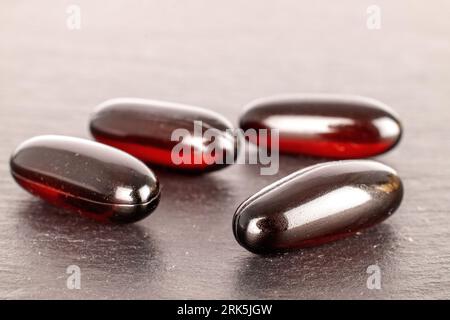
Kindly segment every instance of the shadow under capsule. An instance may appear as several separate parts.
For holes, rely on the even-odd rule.
[[[227,203],[234,192],[234,183],[233,179],[228,179],[231,168],[224,168],[228,171],[218,171],[197,175],[157,168],[154,171],[158,178],[160,183],[161,193],[161,198],[159,206],[154,213],[157,214],[159,210],[164,212],[176,210],[184,213],[188,208],[192,208],[197,212],[207,212],[209,207],[215,207],[222,203],[221,207],[225,208]]]
[[[237,164],[245,164],[245,168],[248,174],[252,175],[271,176],[277,176],[281,177],[306,167],[312,165],[322,162],[330,161],[329,159],[309,156],[305,155],[297,155],[282,153],[277,150],[267,150],[257,146],[252,143],[246,141],[242,145],[242,149],[237,160]]]
[[[30,266],[46,265],[46,273],[61,274],[60,269],[72,264],[79,265],[85,275],[99,272],[108,278],[108,285],[112,286],[127,283],[127,287],[132,287],[134,282],[138,285],[143,279],[147,280],[157,276],[164,268],[162,254],[158,247],[158,242],[150,232],[142,226],[137,224],[121,225],[101,224],[52,206],[38,199],[33,199],[18,210],[19,224],[17,229],[18,237],[23,241],[22,245],[31,247],[30,254],[24,258]]]
[[[321,163],[345,160],[352,160],[356,161],[361,160],[374,160],[384,164],[389,165],[389,161],[385,158],[385,154],[381,154],[376,157],[346,158],[339,158],[325,157],[303,154],[284,153],[279,151],[274,155],[270,154],[275,151],[260,150],[261,147],[259,147],[250,142],[246,141],[238,159],[238,163],[247,163],[249,164],[245,166],[247,173],[255,175],[275,175],[281,177],[285,176],[291,173],[309,166]],[[268,170],[269,174],[262,174],[263,169],[271,166],[275,168]],[[263,158],[259,158],[259,152],[262,152]],[[251,164],[247,162],[251,160],[248,159],[253,159]]]
[[[367,290],[367,280],[370,275],[367,271],[369,266],[374,265],[379,266],[384,280],[394,276],[395,263],[393,259],[396,249],[396,236],[392,227],[387,222],[367,230],[359,234],[331,243],[316,247],[303,249],[282,254],[260,256],[251,254],[242,260],[236,272],[234,294],[238,298],[269,298],[312,299],[337,299],[387,297],[385,292],[378,290]]]

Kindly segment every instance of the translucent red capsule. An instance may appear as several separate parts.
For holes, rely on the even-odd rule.
[[[240,120],[240,127],[245,130],[250,129],[256,129],[255,134],[247,134],[246,136],[250,141],[270,148],[272,143],[263,139],[259,139],[258,129],[279,129],[279,148],[280,152],[299,154],[341,159],[363,158],[381,154],[393,148],[400,140],[402,133],[401,123],[389,107],[378,101],[367,98],[355,96],[325,95],[290,95],[288,96],[279,96],[256,100],[248,105]]]
[[[270,185],[243,202],[236,211],[233,220],[233,230],[236,240],[245,248],[254,253],[268,253],[318,245],[348,236],[363,229],[374,225],[389,217],[400,205],[403,194],[402,182],[394,170],[387,166],[374,161],[364,160],[346,160],[325,163],[309,167],[294,173],[281,180]]]
[[[19,185],[31,193],[45,200],[54,205],[74,211],[93,219],[104,222],[123,223],[135,222],[147,216],[155,209],[159,202],[160,193],[158,180],[151,170],[139,160],[117,149],[98,143],[82,139],[62,136],[39,136],[23,142],[15,151],[10,160],[10,166],[12,175]]]
[[[126,98],[109,100],[98,106],[90,119],[90,131],[96,140],[123,150],[135,156],[145,162],[183,170],[206,171],[220,169],[236,159],[238,150],[238,141],[233,133],[232,125],[223,117],[217,113],[197,107],[160,101]],[[182,161],[175,161],[174,156],[182,156]],[[181,131],[187,133],[183,136],[173,133]],[[214,133],[214,137],[205,135],[206,131]]]

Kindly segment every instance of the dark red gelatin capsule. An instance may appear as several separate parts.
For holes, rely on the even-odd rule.
[[[125,223],[135,222],[148,216],[158,205],[160,193],[158,180],[151,170],[142,162],[128,154],[119,150],[99,143],[78,138],[59,136],[39,136],[23,142],[14,152],[10,161],[12,176],[24,189],[54,205],[75,211],[83,215],[102,222]]]
[[[341,159],[363,158],[381,154],[393,148],[400,140],[402,133],[401,123],[390,108],[382,103],[373,99],[356,96],[326,95],[290,95],[261,99],[250,103],[240,120],[241,129],[255,129],[254,133],[246,134],[247,139],[257,144],[271,147],[271,142],[259,137],[257,129],[279,129],[279,148],[280,152],[299,154]]]
[[[90,130],[96,140],[123,150],[146,162],[178,169],[197,171],[207,171],[219,169],[233,162],[237,158],[238,146],[238,141],[235,137],[232,126],[224,117],[217,113],[197,107],[159,101],[139,99],[123,98],[109,100],[98,106],[90,121]],[[180,130],[186,135],[173,137],[175,130]],[[173,154],[184,158],[179,161],[174,161]],[[205,135],[206,130],[211,136]]]
[[[235,238],[245,248],[254,253],[268,253],[318,245],[348,236],[360,230],[374,225],[389,217],[400,205],[403,194],[402,182],[394,170],[378,162],[367,160],[345,160],[325,163],[309,167],[294,173],[263,189],[242,203],[237,210],[233,219],[233,229]]]

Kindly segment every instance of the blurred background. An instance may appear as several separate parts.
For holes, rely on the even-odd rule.
[[[212,0],[174,1],[32,1],[3,0],[0,8],[0,298],[254,298],[450,298],[450,168],[449,164],[450,76],[450,2],[446,1],[331,1],[220,1]],[[106,99],[123,96],[165,100],[201,106],[221,113],[235,124],[244,105],[251,100],[275,93],[322,92],[365,95],[385,102],[399,113],[405,128],[404,138],[395,150],[377,159],[397,169],[405,184],[406,194],[400,210],[385,223],[358,236],[328,245],[283,255],[259,257],[247,252],[236,243],[231,233],[231,217],[240,202],[270,182],[322,159],[285,156],[280,159],[280,173],[274,176],[260,176],[258,167],[238,165],[203,176],[188,176],[157,169],[163,188],[161,204],[152,216],[136,225],[124,227],[100,226],[50,207],[33,198],[16,186],[9,174],[8,156],[21,141],[39,134],[61,134],[89,138],[87,123],[92,108]],[[75,264],[81,268],[81,290],[71,290],[66,287],[66,267]],[[370,264],[381,267],[382,290],[369,290],[366,284]],[[371,29],[371,4],[381,9],[379,28]]]

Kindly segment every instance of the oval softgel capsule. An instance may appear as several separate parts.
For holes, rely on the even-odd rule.
[[[130,155],[120,150],[95,142],[78,138],[51,135],[34,137],[22,143],[11,156],[10,165],[12,175],[19,185],[31,193],[45,200],[54,205],[75,211],[83,215],[101,222],[124,223],[135,222],[148,216],[158,205],[160,196],[159,183],[153,172],[142,162]]]
[[[297,94],[295,95],[284,95],[258,99],[249,104],[240,119],[240,127],[247,131],[246,137],[250,141],[261,146],[271,148],[273,143],[260,137],[261,129],[270,130],[279,130],[279,151],[285,153],[307,155],[338,159],[346,159],[363,158],[377,155],[387,152],[396,146],[402,135],[402,125],[392,109],[379,101],[369,98],[357,96],[321,94]]]
[[[234,162],[237,157],[238,149],[238,140],[234,134],[232,125],[222,116],[215,112],[194,106],[162,101],[131,98],[118,98],[105,101],[96,108],[90,120],[90,131],[96,140],[123,150],[133,155],[146,163],[156,164],[178,170],[202,172],[220,169]]]
[[[268,253],[318,245],[348,236],[360,230],[374,225],[389,217],[400,205],[403,195],[403,188],[401,180],[393,169],[383,164],[368,160],[345,160],[324,163],[309,167],[294,173],[281,180],[270,185],[243,202],[236,211],[233,220],[233,230],[236,240],[246,249],[255,253]]]

